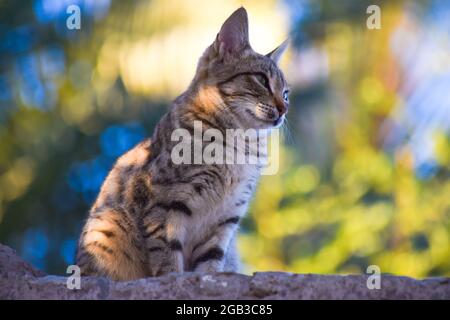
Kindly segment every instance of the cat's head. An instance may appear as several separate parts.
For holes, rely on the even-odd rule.
[[[194,82],[198,88],[214,88],[220,95],[225,104],[227,111],[233,113],[243,126],[249,128],[267,128],[278,127],[283,123],[289,104],[287,83],[282,72],[277,65],[279,59],[287,45],[286,41],[270,53],[263,55],[257,53],[250,47],[248,32],[248,19],[246,10],[242,7],[237,10],[224,22],[213,44],[206,50],[199,62]]]

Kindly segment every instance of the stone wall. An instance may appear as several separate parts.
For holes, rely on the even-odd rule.
[[[24,261],[9,247],[0,244],[0,299],[450,299],[450,278],[433,278],[422,280],[417,280],[405,277],[381,275],[381,289],[367,289],[367,275],[350,275],[346,276],[334,275],[294,274],[278,272],[255,273],[251,276],[229,273],[207,275],[194,273],[172,274],[163,277],[143,279],[129,282],[114,282],[104,278],[88,277],[81,278],[81,290],[69,290],[66,285],[67,278],[58,276],[51,276],[35,269]]]

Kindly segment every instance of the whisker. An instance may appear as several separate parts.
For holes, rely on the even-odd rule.
[[[288,144],[293,144],[294,142],[293,136],[292,135],[292,131],[290,128],[289,123],[287,118],[285,118],[285,119],[282,126],[283,135],[284,135]]]

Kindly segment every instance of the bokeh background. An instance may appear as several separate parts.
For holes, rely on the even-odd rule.
[[[364,273],[368,265],[377,264],[383,272],[417,277],[450,275],[450,1],[274,0],[235,1],[115,0],[36,0],[31,1],[0,1],[0,242],[13,247],[26,260],[50,273],[64,274],[67,266],[73,263],[76,243],[82,224],[103,180],[117,157],[152,132],[155,125],[173,99],[185,89],[194,73],[197,60],[203,51],[214,39],[223,21],[240,5],[244,5],[249,12],[251,44],[256,51],[266,54],[290,35],[292,45],[281,63],[291,87],[291,105],[283,141],[280,173],[263,178],[239,237],[239,245],[246,272],[277,270],[305,273]],[[66,7],[75,3],[81,7],[81,30],[68,30]],[[368,30],[366,9],[372,3],[381,7],[381,30]]]

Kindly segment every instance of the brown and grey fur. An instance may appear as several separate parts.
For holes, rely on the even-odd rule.
[[[248,164],[185,164],[175,165],[171,159],[171,150],[177,142],[171,141],[171,133],[178,128],[184,128],[192,133],[194,120],[202,121],[203,129],[214,128],[223,132],[227,129],[271,128],[280,124],[283,120],[288,107],[286,82],[276,63],[285,45],[279,47],[267,55],[259,55],[249,46],[247,14],[244,8],[240,8],[227,19],[213,43],[200,58],[196,74],[188,90],[176,99],[168,112],[159,122],[151,139],[143,141],[119,159],[105,181],[82,232],[79,242],[76,260],[84,275],[101,275],[117,280],[127,280],[160,275],[170,272],[196,271],[203,272],[237,271],[239,263],[235,242],[236,232],[240,220],[246,211],[260,174],[261,166]]]

